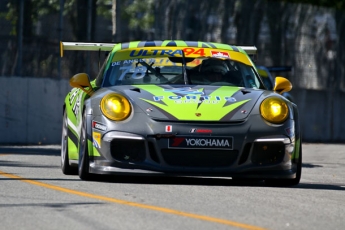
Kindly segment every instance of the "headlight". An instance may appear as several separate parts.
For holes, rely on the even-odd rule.
[[[269,97],[262,102],[260,106],[260,112],[263,118],[269,122],[274,123],[281,123],[285,121],[287,119],[289,111],[288,107],[284,100],[280,98],[276,97]]]
[[[126,119],[130,114],[131,112],[131,107],[129,101],[123,96],[119,94],[114,93],[110,93],[105,96],[101,101],[100,105],[102,113],[108,118],[112,120],[119,121]]]

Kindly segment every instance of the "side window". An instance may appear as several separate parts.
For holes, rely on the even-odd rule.
[[[103,63],[96,77],[96,86],[99,87],[102,85],[103,80],[104,76],[104,71],[106,66],[107,60],[108,62],[109,54],[106,59]]]
[[[254,76],[250,74],[246,74],[246,82],[249,88],[259,88],[258,86],[259,84],[257,80],[253,77]]]
[[[265,86],[266,86],[268,90],[272,90],[273,88],[273,86],[269,78],[267,77],[261,77]]]

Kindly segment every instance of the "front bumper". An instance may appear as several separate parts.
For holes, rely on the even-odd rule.
[[[173,123],[173,128],[175,132],[167,133],[162,132],[162,128],[152,129],[145,134],[117,131],[109,131],[101,134],[100,146],[94,146],[101,156],[90,156],[90,172],[97,174],[166,175],[205,176],[248,178],[256,178],[260,179],[271,178],[295,178],[296,172],[296,166],[294,162],[294,153],[296,146],[294,134],[285,132],[294,126],[294,122],[291,120],[280,126],[270,126],[263,122],[260,116],[256,116],[248,122],[233,124]],[[205,149],[201,147],[187,148],[171,148],[169,141],[182,136],[189,136],[195,138],[204,139],[216,137],[231,137],[233,142],[229,148],[211,148]],[[211,130],[211,133],[190,134],[192,129]],[[149,127],[165,127],[172,124],[167,122],[158,122]]]

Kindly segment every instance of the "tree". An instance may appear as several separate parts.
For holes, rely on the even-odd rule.
[[[345,40],[345,0],[282,0],[286,2],[298,3],[314,5],[320,7],[326,7],[331,8],[335,10],[335,18],[337,29],[337,36],[338,36],[336,44],[334,50],[336,50],[336,54],[334,66],[334,72],[331,78],[329,78],[330,82],[326,83],[328,88],[339,88],[345,89],[345,68],[343,63],[345,63],[345,45],[343,41]],[[272,1],[274,0],[269,0]]]
[[[253,5],[253,0],[237,0],[235,7],[235,23],[237,28],[237,32],[236,43],[243,45],[257,45],[260,28],[264,13],[263,9],[265,2],[261,0],[257,0]]]

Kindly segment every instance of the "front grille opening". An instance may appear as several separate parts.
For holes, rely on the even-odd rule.
[[[160,163],[160,161],[157,153],[153,143],[149,141],[148,143],[149,153],[152,160],[158,163]]]
[[[145,141],[143,140],[136,140],[120,139],[116,139],[111,141],[111,154],[113,158],[119,161],[138,162],[144,161],[145,157]]]
[[[248,159],[252,145],[252,143],[246,143],[245,148],[244,146],[243,151],[242,153],[238,164],[240,165],[246,162]]]
[[[254,143],[254,145],[251,159],[254,164],[262,165],[266,165],[275,164],[282,162],[283,159],[285,154],[285,147],[284,143],[280,142],[256,142],[258,143]]]
[[[232,165],[236,160],[238,156],[238,150],[230,150],[226,151],[218,150],[206,150],[184,149],[163,149],[161,150],[164,161],[168,164],[172,166],[191,167],[213,167],[211,168],[220,167],[227,167]]]

